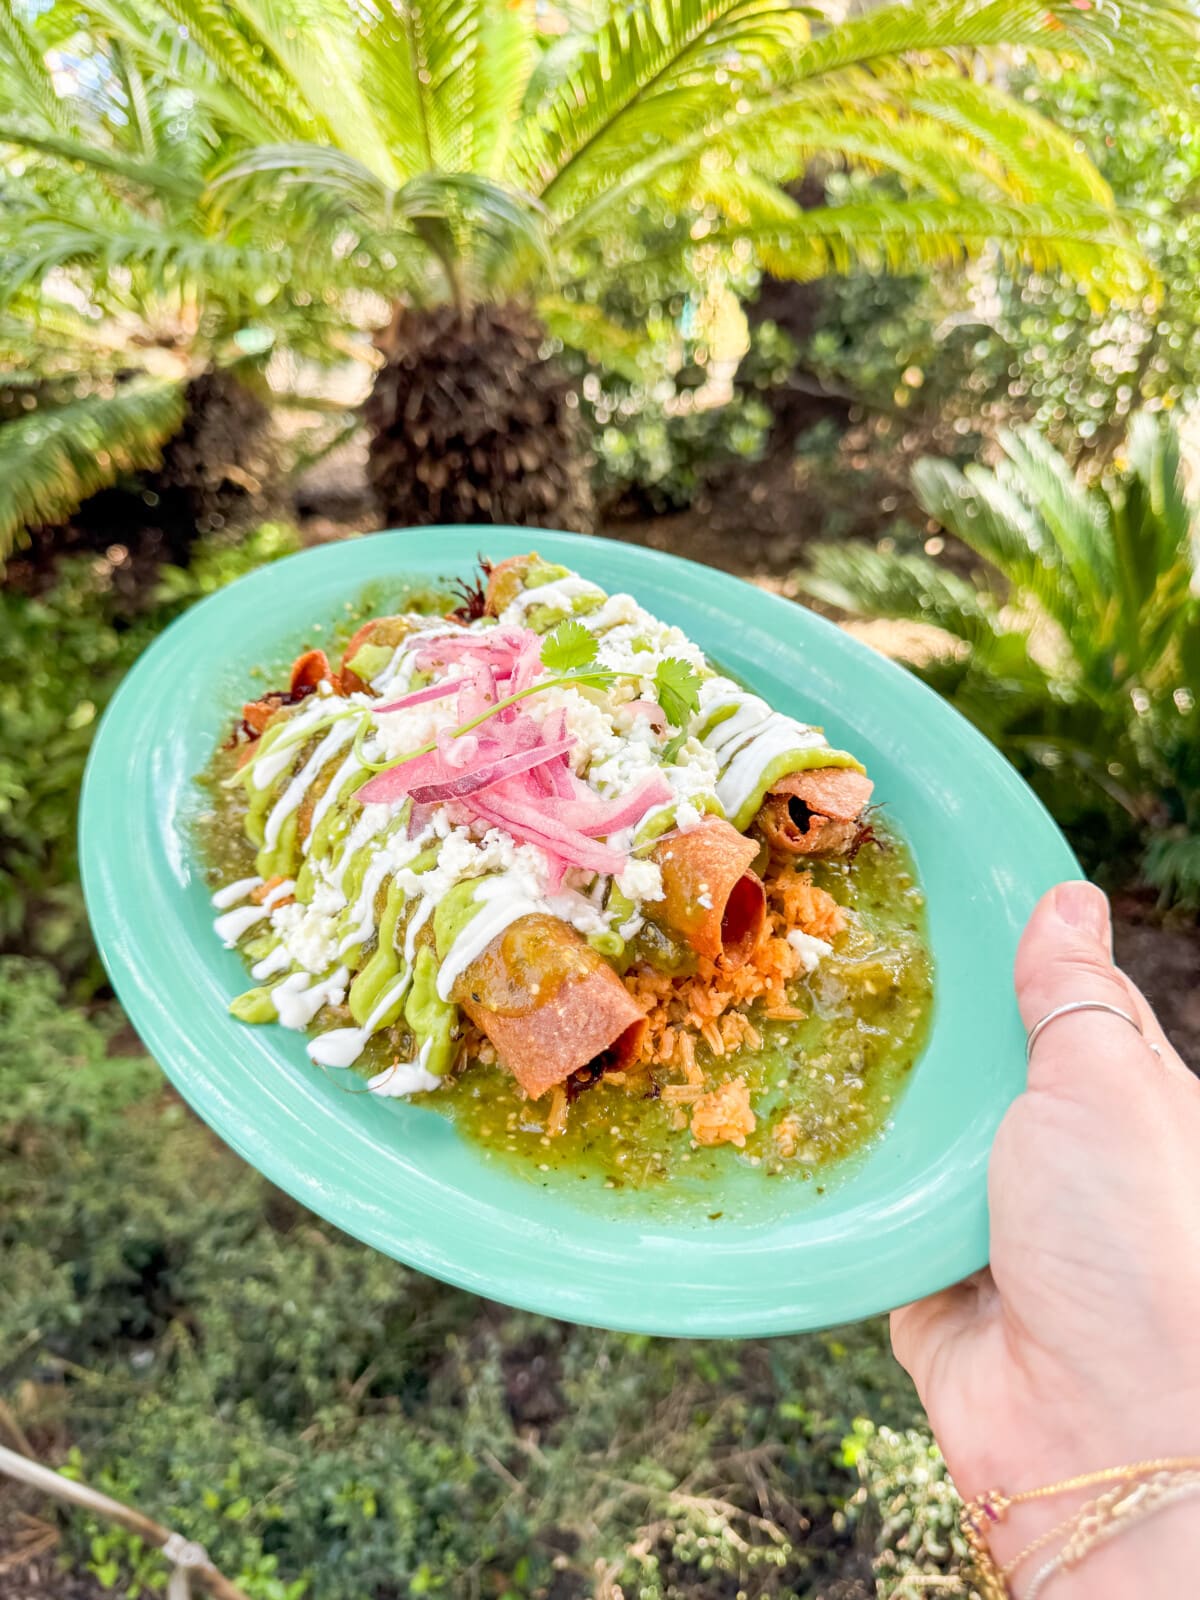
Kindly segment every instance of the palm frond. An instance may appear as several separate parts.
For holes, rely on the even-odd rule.
[[[1030,201],[1049,190],[1083,203],[1108,208],[1114,203],[1111,188],[1072,138],[1039,113],[992,84],[954,76],[932,76],[922,80],[907,104],[913,113],[940,121],[966,138],[972,148],[988,152],[1007,177],[1006,191],[1015,199]]]
[[[545,238],[543,208],[530,196],[513,193],[501,185],[474,173],[429,173],[409,180],[390,202],[393,215],[410,223],[442,261],[457,293],[467,288],[475,297],[496,286],[497,273],[511,275],[524,265],[526,278],[543,282],[552,277],[552,266]],[[459,279],[463,269],[472,280],[464,286]]]
[[[1153,553],[1162,565],[1181,553],[1187,555],[1198,533],[1185,490],[1183,470],[1178,434],[1151,413],[1142,410],[1132,420],[1125,453],[1131,473],[1146,486],[1149,512],[1160,532]]]
[[[17,295],[12,304],[0,311],[0,370],[9,370],[5,382],[12,382],[12,374],[23,370],[35,382],[43,376],[53,377],[61,373],[77,378],[81,368],[89,375],[110,375],[129,363],[122,330],[86,313],[75,305],[48,294]]]
[[[870,94],[858,109],[841,109],[834,96],[826,107],[807,105],[757,117],[753,111],[722,142],[704,140],[699,162],[678,167],[674,178],[663,151],[648,164],[658,186],[685,202],[691,195],[720,205],[725,172],[732,175],[735,193],[738,174],[753,174],[762,195],[774,179],[788,179],[814,161],[837,162],[870,172],[895,174],[911,191],[944,201],[993,197],[1023,205],[1049,194],[1079,197],[1086,207],[1111,207],[1112,196],[1087,159],[1071,148],[1052,152],[1044,143],[1034,160],[1026,151],[1022,117],[989,131],[986,86],[968,84],[963,100],[981,126],[978,134],[967,127],[965,114],[959,122],[928,113],[915,98],[904,102]],[[568,239],[586,231],[619,196],[611,189],[571,220],[564,232]],[[635,188],[652,173],[645,170],[618,179],[616,188]],[[765,213],[756,205],[742,211],[765,222],[779,209],[766,201]]]
[[[753,241],[764,264],[777,275],[805,280],[858,267],[895,272],[915,270],[927,265],[959,262],[992,246],[1008,262],[1024,261],[1041,271],[1061,270],[1084,286],[1117,294],[1129,294],[1132,285],[1145,285],[1146,264],[1137,243],[1112,212],[1071,203],[1030,205],[914,199],[896,202],[881,199],[809,211],[793,230],[777,227],[742,229],[737,236]]]
[[[1070,582],[1073,600],[1089,606],[1097,616],[1104,611],[1111,596],[1113,577],[1111,522],[1107,503],[1079,482],[1058,452],[1035,429],[1029,428],[1002,433],[999,440],[1009,460],[1000,464],[996,477],[1025,498],[1045,526]]]
[[[1162,905],[1178,904],[1185,909],[1195,910],[1200,904],[1200,834],[1180,828],[1152,838],[1143,856],[1142,869],[1147,881],[1159,892]]]
[[[796,575],[803,592],[855,616],[882,617],[931,624],[974,647],[994,640],[1001,631],[993,602],[964,579],[921,554],[885,554],[868,545],[819,544],[810,551],[808,568]]]
[[[513,155],[519,183],[559,210],[568,209],[571,188],[591,183],[587,174],[600,166],[616,167],[648,153],[649,142],[674,126],[686,100],[692,105],[688,126],[695,122],[695,107],[707,104],[709,118],[717,112],[707,76],[720,68],[731,88],[730,102],[742,81],[763,78],[768,65],[808,31],[801,13],[784,9],[771,0],[672,0],[667,4],[644,3],[616,9],[571,64],[570,72],[527,112]]]
[[[40,45],[16,9],[15,0],[0,0],[0,50],[11,68],[4,86],[6,94],[16,94],[29,110],[39,113],[48,127],[69,138],[74,132],[73,123],[57,93]]]
[[[221,77],[254,109],[268,132],[279,139],[302,138],[310,131],[303,118],[297,115],[295,100],[275,74],[269,71],[245,34],[234,25],[235,8],[218,0],[157,0],[163,9],[198,47]]]
[[[156,93],[150,108],[156,143],[164,148],[179,143],[173,132],[182,125],[192,132],[201,118],[210,117],[245,143],[281,136],[272,123],[265,120],[256,100],[243,94],[236,81],[223,76],[220,62],[213,59],[187,29],[142,0],[77,0],[90,36],[103,41],[110,55],[116,49]],[[284,137],[296,136],[290,124]],[[313,129],[305,127],[299,136],[307,136]]]
[[[184,405],[183,389],[180,383],[145,379],[121,386],[113,394],[79,399],[50,412],[35,412],[0,427],[0,569],[13,550],[28,541],[27,528],[57,523],[67,519],[84,500],[130,472],[152,468],[161,461],[161,447],[181,425]]]
[[[1064,628],[1092,603],[1089,593],[1079,588],[1067,554],[1042,515],[1043,494],[1038,491],[1040,467],[1034,464],[1030,480],[1006,463],[996,473],[972,464],[963,473],[950,462],[926,458],[917,463],[912,476],[915,490],[923,509],[997,571],[1020,600],[1031,597]],[[1047,483],[1040,487],[1049,496],[1052,487]],[[1083,506],[1078,514],[1088,516],[1090,508]]]
[[[1180,618],[1195,610],[1190,589],[1197,566],[1197,526],[1185,492],[1177,434],[1148,413],[1139,413],[1131,427],[1127,451],[1128,470],[1113,484],[1108,499],[1109,565],[1111,588],[1121,602],[1112,628],[1125,657],[1142,661],[1140,677],[1148,687],[1164,671],[1171,675],[1176,670],[1175,647],[1180,636]]]
[[[359,14],[347,0],[234,0],[228,7],[251,37],[256,38],[277,64],[289,98],[305,107],[314,127],[327,141],[350,153],[390,186],[402,181],[404,173],[393,157],[376,109],[362,84]]]
[[[1124,76],[1141,86],[1174,71],[1189,72],[1194,62],[1198,33],[1197,19],[1183,0],[1130,0],[1129,4],[1098,0],[1081,7],[1075,0],[895,0],[887,0],[818,34],[796,52],[790,64],[792,81],[875,67],[884,62],[908,68],[919,58],[925,67],[962,64],[962,55],[1009,45],[1052,56],[1083,55],[1104,66],[1110,74]],[[1154,55],[1159,59],[1159,74],[1146,74]]]
[[[652,186],[686,189],[686,177],[718,159],[776,182],[789,181],[815,158],[832,157],[872,170],[890,171],[939,198],[995,196],[1020,204],[1058,195],[1098,210],[1112,207],[1112,196],[1085,153],[1043,119],[982,78],[985,59],[979,55],[970,23],[989,12],[982,38],[1002,28],[1004,17],[973,0],[931,5],[906,1],[902,7],[882,6],[821,36],[780,66],[766,85],[748,86],[721,105],[689,78],[664,86],[648,104],[631,107],[621,119],[621,160],[606,163],[582,160],[566,193],[555,190],[551,196],[564,242],[592,234],[634,197]],[[910,59],[903,46],[937,38],[942,48]]]
[[[364,93],[379,109],[401,180],[429,171],[463,170],[464,142],[472,137],[462,122],[474,112],[483,116],[485,130],[507,117],[523,93],[534,28],[533,11],[526,1],[508,9],[482,0],[410,0],[406,5],[373,10],[360,38]]]
[[[1052,563],[1054,552],[1044,527],[1024,499],[988,473],[965,475],[954,463],[938,458],[921,458],[912,469],[912,484],[921,507],[946,530],[995,567],[1012,586],[1024,584],[1038,563]]]
[[[80,264],[100,283],[119,269],[138,268],[161,284],[203,291],[209,286],[222,286],[221,292],[236,293],[236,285],[261,295],[271,283],[281,281],[291,268],[286,252],[234,244],[187,230],[164,227],[130,214],[117,226],[102,218],[42,216],[23,218],[15,231],[0,225],[0,306],[45,279],[54,269]]]
[[[386,183],[353,155],[332,145],[310,142],[280,144],[262,144],[233,156],[213,170],[210,179],[211,192],[222,210],[236,209],[239,204],[253,206],[262,202],[254,180],[265,175],[286,188],[310,188],[343,203],[347,211],[377,218],[389,204],[391,193]]]
[[[9,144],[57,157],[64,161],[90,167],[106,175],[123,179],[138,187],[170,194],[177,198],[193,202],[199,198],[202,186],[191,175],[163,164],[128,156],[81,138],[31,132],[14,125],[0,123],[0,144]]]
[[[472,13],[469,27],[464,29],[453,71],[446,76],[437,93],[438,138],[446,166],[453,170],[472,171],[497,180],[505,171],[509,150],[534,63],[536,18],[534,0],[514,0],[498,7],[489,0],[466,0],[459,5],[464,18]]]
[[[139,153],[146,161],[154,162],[158,154],[158,135],[146,80],[133,55],[120,41],[111,41],[110,46],[113,64],[119,76],[126,98],[130,123],[136,134]]]

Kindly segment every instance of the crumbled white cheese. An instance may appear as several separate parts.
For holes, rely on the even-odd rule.
[[[413,752],[434,741],[439,733],[458,727],[457,702],[457,679],[454,679],[452,689],[444,700],[429,701],[397,711],[377,713],[375,717],[375,732],[369,746],[372,760],[393,759]]]
[[[588,897],[576,890],[565,888],[558,893],[545,896],[545,905],[551,914],[568,922],[584,937],[607,932],[609,925],[608,920],[601,910],[594,906]]]
[[[464,879],[499,873],[516,874],[527,880],[531,897],[540,895],[546,882],[547,862],[544,853],[533,845],[518,845],[508,833],[498,829],[490,829],[478,840],[468,828],[450,825],[443,813],[434,813],[433,830],[442,837],[436,865],[427,872],[415,873],[402,866],[395,876],[408,895],[433,898],[437,902],[456,884]]]
[[[526,701],[526,709],[533,718],[544,725],[547,719],[560,710],[565,714],[567,735],[577,741],[569,757],[573,771],[581,775],[596,761],[606,759],[621,749],[622,741],[615,731],[611,714],[599,702],[596,692],[566,687],[545,690]]]
[[[306,906],[297,901],[275,909],[272,915],[272,925],[292,963],[313,974],[319,974],[328,970],[338,954],[336,934],[336,916],[327,911],[320,911],[316,905]],[[328,898],[328,886],[320,886],[325,889]]]
[[[640,679],[647,693],[652,692],[654,675],[659,664],[668,656],[680,658],[703,670],[707,666],[702,652],[679,628],[665,623],[648,613],[629,594],[612,595],[596,613],[581,620],[597,638],[599,664]]]
[[[661,868],[653,861],[631,860],[617,880],[619,888],[628,899],[637,902],[662,900],[663,889]]]
[[[794,930],[787,935],[787,941],[800,956],[803,969],[807,974],[815,971],[821,960],[832,953],[832,945],[828,942],[799,930]]]

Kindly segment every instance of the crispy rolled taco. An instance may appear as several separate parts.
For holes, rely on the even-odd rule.
[[[759,810],[756,823],[771,846],[786,854],[816,856],[839,856],[850,850],[860,830],[862,815],[870,800],[874,785],[864,773],[848,768],[828,767],[788,774],[774,785]]]
[[[622,1068],[637,1060],[646,1026],[645,1017],[611,967],[565,921],[549,915],[534,913],[519,918],[498,935],[456,981],[451,996],[494,1046],[501,1061],[531,1098],[536,1098],[585,1067]]]
[[[674,832],[660,841],[651,855],[662,873],[663,899],[649,907],[652,920],[683,939],[697,954],[714,959],[722,955],[738,964],[750,958],[759,941],[765,920],[765,892],[761,881],[750,868],[760,850],[757,842],[738,833],[728,822],[712,815],[687,832]]]

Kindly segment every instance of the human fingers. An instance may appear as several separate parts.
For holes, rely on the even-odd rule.
[[[1055,1018],[1039,1035],[1031,1055],[1029,1077],[1031,1088],[1062,1081],[1101,1061],[1154,1065],[1155,1056],[1171,1070],[1186,1074],[1144,997],[1113,963],[1111,953],[1111,923],[1107,900],[1100,890],[1082,880],[1060,884],[1039,901],[1022,938],[1015,965],[1016,995],[1027,1030],[1061,1006],[1082,1002],[1111,1007],[1135,1020],[1142,1039],[1123,1017],[1101,1009],[1075,1011]]]

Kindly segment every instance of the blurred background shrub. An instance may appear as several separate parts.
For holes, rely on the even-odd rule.
[[[918,670],[996,743],[1029,779],[1098,869],[1110,864],[1119,881],[1121,853],[1140,845],[1144,873],[1165,899],[1200,905],[1200,533],[1184,491],[1175,430],[1144,413],[1136,419],[1123,453],[1099,487],[1084,486],[1038,432],[1002,434],[1004,458],[994,471],[926,458],[914,470],[916,493],[925,510],[987,566],[966,578],[921,553],[848,544],[816,546],[801,584],[806,591],[855,615],[903,619],[943,630],[944,645],[924,646]]]
[[[101,981],[78,881],[76,834],[79,793],[88,751],[97,721],[125,672],[157,632],[186,606],[255,567],[298,549],[296,530],[285,524],[265,524],[243,538],[211,535],[198,541],[189,567],[156,566],[152,588],[125,581],[131,560],[127,547],[114,546],[107,557],[70,556],[60,561],[40,593],[0,588],[0,949],[47,955],[85,993]]]

